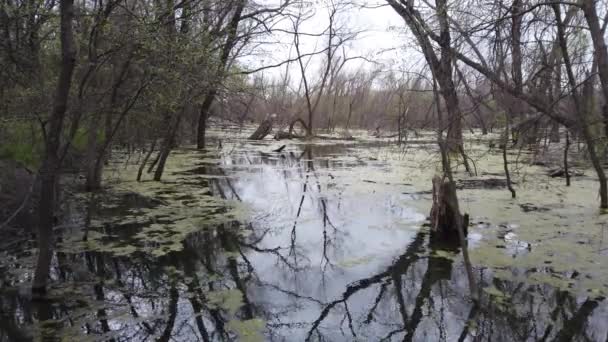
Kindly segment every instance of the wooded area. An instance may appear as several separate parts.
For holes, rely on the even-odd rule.
[[[437,168],[418,166],[425,178],[428,223],[430,239],[451,251],[461,251],[472,300],[471,316],[481,310],[480,279],[469,256],[469,234],[481,213],[469,212],[470,206],[459,201],[460,190],[479,180],[486,189],[498,187],[507,202],[535,211],[547,210],[538,199],[526,199],[521,154],[529,155],[528,164],[547,168],[546,173],[568,187],[587,190],[585,197],[594,202],[593,215],[604,214],[608,208],[608,32],[608,2],[604,0],[545,1],[541,0],[389,0],[383,1],[327,0],[318,1],[186,0],[143,1],[139,0],[0,0],[0,237],[7,237],[0,254],[9,266],[9,250],[34,251],[35,258],[21,281],[29,284],[28,300],[47,301],[60,276],[53,269],[67,258],[58,246],[74,237],[86,247],[93,215],[104,210],[88,211],[114,190],[115,174],[133,165],[129,180],[148,187],[182,183],[175,175],[193,174],[170,165],[175,161],[196,168],[202,176],[190,185],[203,187],[201,193],[246,204],[238,193],[249,188],[230,183],[231,171],[243,158],[215,169],[247,142],[265,159],[272,152],[278,160],[261,165],[300,165],[305,175],[290,238],[292,249],[281,255],[279,247],[257,246],[257,242],[230,243],[234,229],[251,229],[251,223],[231,217],[230,230],[218,232],[224,251],[243,256],[241,263],[229,256],[229,273],[243,300],[247,322],[253,320],[262,309],[252,309],[240,274],[253,267],[240,247],[275,256],[280,264],[297,269],[296,228],[308,192],[319,191],[317,212],[321,212],[323,236],[321,265],[332,265],[327,255],[329,230],[339,231],[330,219],[328,199],[321,194],[327,180],[338,182],[341,166],[319,175],[318,162],[308,145],[353,144],[406,151],[420,144],[437,160]],[[397,62],[387,63],[379,49],[370,56],[354,47],[367,34],[365,25],[352,19],[355,12],[373,13],[390,8],[402,25],[385,29],[398,35]],[[356,333],[346,303],[350,293],[408,269],[418,248],[415,240],[389,270],[348,287],[342,300],[353,339]],[[234,338],[222,328],[227,320],[211,309],[209,319],[197,321],[202,340],[215,340],[202,325],[215,321],[220,340]],[[402,294],[397,294],[403,316],[404,334],[411,340],[422,315],[418,304],[408,319]],[[320,325],[337,303],[327,305],[305,335],[307,339],[323,340]],[[93,257],[87,254],[91,277],[106,278],[101,263],[93,268]],[[196,312],[207,302],[197,284],[187,283],[201,299],[191,304]],[[0,324],[0,341],[17,339],[18,333]],[[218,205],[199,224],[214,225],[213,215],[230,211]],[[166,204],[164,196],[142,199],[148,208]],[[429,290],[441,277],[429,273],[420,286]],[[169,306],[177,306],[178,286],[171,282]],[[160,340],[170,340],[175,316],[169,329],[158,334],[146,326]],[[77,231],[64,232],[65,221],[82,221]],[[77,215],[68,203],[77,200],[88,209]],[[452,267],[432,259],[428,263],[451,273]],[[490,161],[500,167],[484,174],[480,171]],[[0,319],[18,314],[4,311],[0,296]],[[363,161],[364,152],[343,154]],[[405,176],[396,167],[388,177]],[[183,159],[194,152],[202,161]],[[101,320],[103,334],[113,329]],[[378,152],[367,161],[378,161],[383,152]],[[94,289],[103,301],[102,284]],[[103,253],[87,248],[75,253]],[[182,192],[184,205],[193,200]],[[154,224],[164,224],[163,218],[153,219]],[[581,178],[594,186],[580,185]]]

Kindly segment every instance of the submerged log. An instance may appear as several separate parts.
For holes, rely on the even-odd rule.
[[[262,122],[258,127],[254,133],[248,138],[251,140],[263,140],[272,130],[276,116],[275,114],[272,114],[262,121]]]
[[[276,133],[274,137],[276,140],[291,139],[303,139],[306,137],[304,136],[298,135],[283,131],[280,131]]]
[[[456,187],[454,183],[437,176],[432,180],[433,188],[433,202],[430,215],[431,227],[431,237],[443,241],[459,244],[458,224],[460,224],[466,237],[468,222],[468,215],[462,215],[459,210],[458,205],[458,201],[456,195]]]
[[[566,175],[570,176],[571,177],[580,176],[584,176],[584,172],[576,170],[571,169],[567,171],[563,168],[559,168],[557,169],[552,169],[548,171],[548,175],[553,178],[560,177],[566,177]]]
[[[286,145],[282,145],[282,146],[272,151],[275,152],[279,153],[283,151],[284,148],[285,150]]]

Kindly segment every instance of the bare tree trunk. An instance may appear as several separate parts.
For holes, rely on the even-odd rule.
[[[33,294],[44,296],[46,292],[46,288],[52,255],[54,210],[57,190],[58,173],[60,168],[60,160],[58,155],[65,116],[67,108],[73,73],[75,65],[76,52],[74,48],[72,22],[74,15],[73,0],[65,0],[60,2],[60,35],[62,58],[53,109],[46,132],[45,156],[40,171],[40,191],[38,244],[39,252],[32,288]]]
[[[566,186],[570,186],[571,183],[570,178],[569,168],[568,161],[568,155],[570,144],[569,133],[567,129],[566,132],[566,142],[564,150],[564,155],[563,159],[565,176],[566,180]]]
[[[141,177],[144,169],[150,157],[154,150],[157,143],[157,142],[156,138],[151,145],[150,148],[150,149],[147,153],[138,170],[137,178],[136,179],[138,182],[141,181]]]
[[[509,130],[510,122],[509,115],[506,112],[505,115],[506,122],[504,136],[502,146],[502,153],[505,175],[508,189],[511,193],[512,198],[516,198],[516,192],[513,187],[512,184],[508,166],[507,151],[508,142],[509,138]]]
[[[440,26],[440,31],[439,44],[441,47],[441,57],[439,61],[439,65],[436,71],[436,76],[440,86],[441,92],[445,101],[448,118],[447,148],[452,152],[463,150],[462,123],[462,115],[453,79],[453,68],[450,31],[448,20],[448,5],[446,0],[436,0],[436,11]],[[469,165],[463,155],[465,166]]]
[[[603,112],[605,135],[608,136],[608,51],[605,40],[603,30],[600,26],[596,8],[596,1],[592,0],[582,0],[582,8],[589,28],[595,51],[595,58],[598,68],[598,73],[604,97],[604,101]]]
[[[348,132],[350,120],[351,120],[352,113],[353,101],[349,102],[349,108],[348,112],[347,121],[345,127],[345,131],[347,131]]]
[[[177,113],[175,118],[173,119],[174,123],[168,128],[166,134],[164,138],[159,152],[158,163],[153,178],[156,181],[160,181],[162,177],[164,170],[166,162],[175,142],[175,138],[182,118],[183,110],[181,112]]]
[[[560,142],[559,127],[559,123],[552,121],[554,122],[551,122],[550,141],[552,143],[558,143]]]
[[[98,123],[101,118],[98,112],[91,117],[89,123],[87,139],[86,164],[86,173],[85,177],[86,181],[85,187],[87,191],[93,191],[98,190],[101,186],[101,173],[98,169],[102,165],[97,163],[97,156],[99,147],[98,144]]]
[[[521,46],[521,32],[523,17],[522,0],[514,0],[511,7],[512,24],[511,27],[511,38],[512,60],[511,73],[516,92],[520,94],[523,93],[522,59]],[[519,99],[515,99],[516,103],[513,109],[512,117],[517,123],[522,117],[522,103]]]
[[[596,150],[595,140],[589,126],[587,115],[590,106],[585,104],[579,94],[567,47],[567,43],[564,26],[561,17],[561,13],[559,4],[552,4],[557,22],[558,39],[562,52],[562,56],[572,95],[578,115],[580,131],[587,145],[590,160],[598,176],[600,187],[599,191],[600,197],[600,207],[604,209],[608,209],[608,185],[606,175],[599,157]],[[585,93],[592,93],[592,79],[590,76],[583,87]]]
[[[448,150],[444,140],[442,130],[438,128],[437,135],[437,141],[439,146],[443,171],[443,177],[433,177],[433,204],[431,210],[431,226],[439,240],[454,242],[454,229],[456,232],[458,241],[462,250],[465,267],[472,298],[476,299],[476,285],[468,252],[468,241],[466,237],[468,225],[468,214],[462,215],[460,212],[456,189],[452,174]],[[443,118],[442,117],[439,93],[437,89],[437,82],[433,79],[433,91],[439,126],[442,127]]]
[[[239,38],[237,34],[238,26],[241,20],[242,13],[247,2],[247,0],[238,0],[235,5],[231,3],[231,5],[235,6],[234,12],[228,25],[227,29],[228,31],[226,39],[222,47],[220,58],[218,65],[212,80],[207,94],[201,107],[198,123],[197,142],[197,148],[201,149],[205,148],[205,140],[207,125],[207,121],[209,117],[209,111],[217,93],[217,88],[224,77],[225,70],[230,56],[230,53],[236,44]]]
[[[215,90],[211,90],[206,96],[201,107],[198,124],[197,137],[197,149],[205,149],[206,139],[207,121],[209,117],[211,106],[215,98],[216,92]]]

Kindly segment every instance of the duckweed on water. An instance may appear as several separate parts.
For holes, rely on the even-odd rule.
[[[413,330],[413,340],[457,340],[463,332],[484,340],[535,340],[534,335],[555,341],[565,329],[577,329],[591,340],[605,340],[607,280],[604,218],[596,208],[597,183],[590,177],[573,177],[576,186],[566,188],[561,179],[547,177],[543,168],[527,164],[530,154],[509,154],[518,197],[514,200],[502,187],[482,188],[484,179],[502,179],[502,158],[498,151],[492,151],[475,138],[466,146],[479,174],[469,175],[459,165],[454,176],[472,185],[458,191],[461,209],[470,214],[469,249],[476,283],[480,289],[478,305],[473,306],[461,252],[441,249],[430,243],[428,228],[421,228],[431,206],[431,177],[440,168],[434,144],[386,145],[388,140],[357,136],[358,141],[340,142],[319,141],[243,142],[223,134],[222,149],[202,153],[193,149],[177,149],[169,158],[163,181],[134,181],[138,166],[121,164],[114,172],[107,172],[109,188],[95,196],[97,204],[88,206],[89,194],[77,200],[91,210],[86,242],[83,230],[65,231],[52,267],[54,327],[31,319],[45,334],[60,329],[65,340],[156,339],[168,331],[174,340],[202,340],[206,332],[212,340],[260,341],[269,339],[301,341],[308,337],[334,341],[398,339]],[[28,280],[32,260],[14,255],[12,261],[22,267],[11,279]],[[2,301],[0,305],[16,305],[13,312],[32,312],[21,308],[18,301]],[[74,222],[86,222],[85,215],[74,215]],[[31,323],[15,318],[16,325],[26,327]],[[270,152],[284,144],[289,145],[280,153]],[[432,142],[432,135],[421,138]]]

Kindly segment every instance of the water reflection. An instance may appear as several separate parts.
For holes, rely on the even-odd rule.
[[[494,279],[494,270],[476,267],[480,302],[472,302],[465,271],[459,251],[430,243],[424,224],[425,215],[412,208],[409,185],[389,180],[392,169],[383,162],[359,154],[360,147],[345,145],[303,145],[281,153],[266,153],[268,146],[244,146],[225,151],[219,158],[187,150],[178,151],[175,157],[188,159],[187,167],[177,167],[152,197],[142,197],[132,192],[114,191],[88,199],[74,208],[74,228],[64,230],[63,239],[90,235],[87,252],[61,250],[53,261],[53,286],[50,301],[31,303],[22,289],[31,277],[24,270],[32,264],[27,254],[14,258],[5,254],[1,268],[9,269],[0,301],[0,341],[45,340],[193,341],[267,340],[274,341],[534,341],[606,340],[608,312],[605,300],[577,296],[549,287]],[[188,230],[183,242],[178,232],[164,227],[191,215],[209,197],[247,204],[247,219],[217,219],[231,210],[222,206],[205,207],[206,224],[200,220],[198,229]],[[112,252],[101,251],[91,240],[116,244]],[[136,240],[141,231],[155,238]],[[179,207],[191,208],[185,214],[176,212]],[[177,247],[170,239],[178,235]],[[162,247],[166,253],[153,254]],[[525,272],[550,272],[540,269]]]

